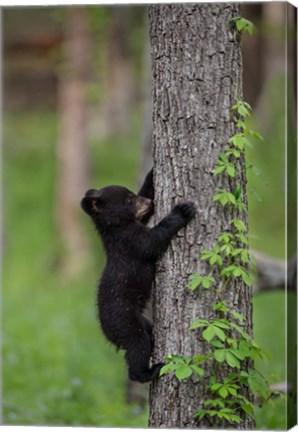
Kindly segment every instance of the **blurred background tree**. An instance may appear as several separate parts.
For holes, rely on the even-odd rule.
[[[87,121],[89,104],[87,98],[87,88],[92,70],[91,66],[92,42],[87,12],[85,8],[75,7],[67,9],[65,20],[62,54],[62,64],[59,69],[58,90],[58,113],[60,120],[60,127],[57,145],[57,200],[56,204],[57,224],[62,243],[65,250],[61,257],[62,261],[61,265],[64,273],[69,276],[82,270],[82,266],[87,258],[88,246],[87,239],[81,223],[81,214],[78,203],[90,184],[89,149]]]
[[[4,421],[8,424],[86,425],[109,426],[146,426],[148,417],[147,405],[143,403],[147,393],[141,391],[138,403],[126,404],[126,369],[123,359],[105,341],[98,327],[94,307],[96,283],[104,263],[103,249],[84,214],[80,213],[79,200],[85,188],[121,183],[135,190],[151,163],[151,121],[150,72],[146,8],[141,6],[99,6],[76,8],[7,8],[3,10],[4,140],[4,194],[3,355]],[[255,37],[243,37],[244,77],[244,99],[251,103],[257,113],[252,120],[253,126],[265,136],[266,142],[255,146],[247,155],[254,168],[249,169],[249,220],[252,247],[262,253],[281,260],[285,259],[284,172],[285,96],[285,26],[286,8],[288,19],[288,54],[295,52],[296,10],[287,3],[243,4],[242,15],[253,21],[259,30]],[[285,296],[283,290],[257,293],[254,300],[255,339],[271,353],[271,360],[260,368],[269,375],[272,384],[285,381]],[[279,399],[271,406],[257,407],[257,425],[259,429],[285,429],[286,413],[285,402]],[[292,120],[288,125],[289,172],[288,177],[291,186],[296,184],[295,150],[296,146],[295,125]],[[296,250],[295,186],[288,191],[290,237],[288,246],[290,257]],[[288,74],[289,118],[295,118],[295,92],[296,60],[293,54],[290,58]],[[296,304],[293,292],[288,302]]]

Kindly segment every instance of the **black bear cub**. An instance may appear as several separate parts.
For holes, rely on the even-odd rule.
[[[98,190],[92,189],[87,191],[81,202],[82,208],[92,219],[98,232],[102,239],[107,255],[107,262],[99,286],[97,298],[97,303],[102,330],[107,338],[120,349],[124,349],[129,373],[129,378],[141,382],[145,382],[155,379],[164,363],[159,363],[150,367],[150,358],[152,350],[152,325],[142,314],[150,295],[155,272],[155,265],[157,260],[166,249],[172,237],[195,216],[195,206],[190,202],[182,203],[175,206],[171,212],[159,224],[152,228],[146,227],[146,224],[153,213],[153,201],[154,195],[152,169],[147,175],[143,185],[137,195],[124,187],[118,186],[109,186]]]

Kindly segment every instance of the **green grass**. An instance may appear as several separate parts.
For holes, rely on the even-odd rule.
[[[90,265],[90,269],[76,281],[70,283],[61,276],[57,264],[60,254],[54,216],[55,176],[55,145],[57,138],[57,117],[51,113],[21,113],[5,116],[4,162],[5,204],[5,230],[3,332],[4,415],[6,424],[32,424],[122,426],[146,426],[147,412],[138,415],[134,414],[133,407],[125,404],[125,388],[126,370],[122,355],[103,339],[96,317],[95,304],[96,281],[103,263],[101,247],[94,250],[94,261]],[[129,142],[94,143],[94,154],[93,180],[95,185],[107,184],[111,181],[127,184],[132,189],[135,185],[135,176],[138,158],[137,130],[128,137]],[[86,231],[90,225],[86,219]]]
[[[255,143],[252,149],[247,150],[247,160],[259,169],[259,174],[255,175],[248,169],[249,226],[251,238],[250,246],[271,256],[285,259],[285,187],[284,183],[285,175],[285,131],[284,104],[285,97],[284,92],[284,80],[281,76],[267,83],[266,94],[266,108],[267,128],[262,124],[262,120],[252,119],[252,127],[264,136],[265,141]],[[286,298],[284,292],[278,292],[257,294],[254,299],[254,323],[255,339],[270,355],[270,359],[266,362],[257,362],[256,366],[268,379],[270,383],[276,383],[286,381],[285,368],[286,357],[285,352],[286,318],[285,314],[286,304]],[[256,410],[256,421],[258,429],[286,429],[286,400],[271,401]],[[255,194],[251,192],[252,188],[261,196],[256,199]]]
[[[102,250],[87,219],[82,215],[82,220],[94,247],[90,259],[90,267],[74,282],[70,283],[60,275],[58,263],[61,252],[56,230],[54,214],[56,166],[57,117],[52,113],[22,113],[6,114],[4,120],[5,131],[4,146],[4,202],[5,208],[3,320],[3,335],[4,414],[6,424],[65,425],[146,427],[148,412],[137,414],[133,406],[125,404],[126,368],[121,354],[105,341],[101,333],[96,319],[95,302],[96,282],[104,260]],[[253,240],[253,246],[273,255],[282,256],[281,249],[283,242],[282,216],[283,212],[282,193],[280,178],[282,174],[281,158],[273,153],[282,154],[280,144],[272,140],[269,145],[278,147],[270,152],[267,144],[258,146],[252,154],[255,164],[261,163],[270,184],[263,189],[264,200],[261,206],[257,203],[250,205],[250,228],[259,237]],[[128,138],[118,141],[92,142],[92,187],[113,183],[124,184],[135,190],[139,157],[139,129],[135,127]],[[269,373],[272,382],[282,381],[285,376],[283,343],[284,339],[284,293],[259,294],[254,301],[255,339],[273,355],[265,365],[259,365],[262,372]],[[284,402],[278,400],[274,407],[266,406],[257,410],[257,427],[262,428],[284,429]],[[271,191],[273,186],[278,188],[279,193]],[[259,189],[259,177],[254,188]]]

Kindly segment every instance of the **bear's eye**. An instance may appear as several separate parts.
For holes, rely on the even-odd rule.
[[[128,196],[126,200],[127,204],[131,205],[133,203],[133,199],[130,195],[129,198]]]

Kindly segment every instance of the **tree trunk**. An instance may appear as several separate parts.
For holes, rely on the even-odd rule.
[[[87,240],[81,224],[81,212],[79,204],[81,198],[88,187],[89,165],[87,138],[87,114],[88,106],[86,98],[86,86],[89,81],[91,53],[91,41],[89,32],[86,12],[85,8],[73,7],[68,9],[64,47],[64,62],[60,77],[59,91],[60,133],[58,144],[58,170],[57,193],[57,206],[56,211],[59,231],[65,251],[61,265],[64,273],[71,276],[80,269],[84,261],[87,248]]]
[[[243,219],[236,210],[229,211],[212,201],[216,188],[220,187],[231,190],[236,183],[241,185],[246,202],[245,164],[242,158],[237,167],[237,180],[233,181],[212,174],[219,152],[227,148],[229,138],[236,132],[230,109],[238,97],[242,97],[242,62],[239,38],[228,20],[239,15],[239,5],[226,3],[208,4],[152,5],[149,10],[153,80],[153,144],[156,222],[166,215],[175,203],[187,200],[195,202],[197,209],[196,219],[174,239],[157,267],[155,286],[153,294],[153,308],[155,343],[153,363],[163,360],[168,355],[173,354],[190,356],[207,353],[208,347],[198,332],[190,332],[189,327],[195,317],[209,319],[211,315],[211,305],[214,301],[214,294],[209,290],[191,293],[186,287],[189,276],[195,272],[208,276],[210,270],[206,262],[199,260],[199,250],[212,249],[219,233],[230,229],[230,220],[234,217]],[[194,413],[210,395],[206,393],[205,383],[209,382],[211,370],[206,368],[204,379],[196,382],[195,378],[180,382],[170,374],[163,376],[151,385],[149,427],[178,428],[214,428],[216,424],[208,419],[198,422],[194,417]],[[226,288],[224,298],[226,304],[246,317],[246,331],[252,334],[252,314],[251,291],[239,278]],[[239,429],[254,428],[254,421],[243,415]],[[230,371],[224,364],[220,368],[220,377],[226,376]]]

